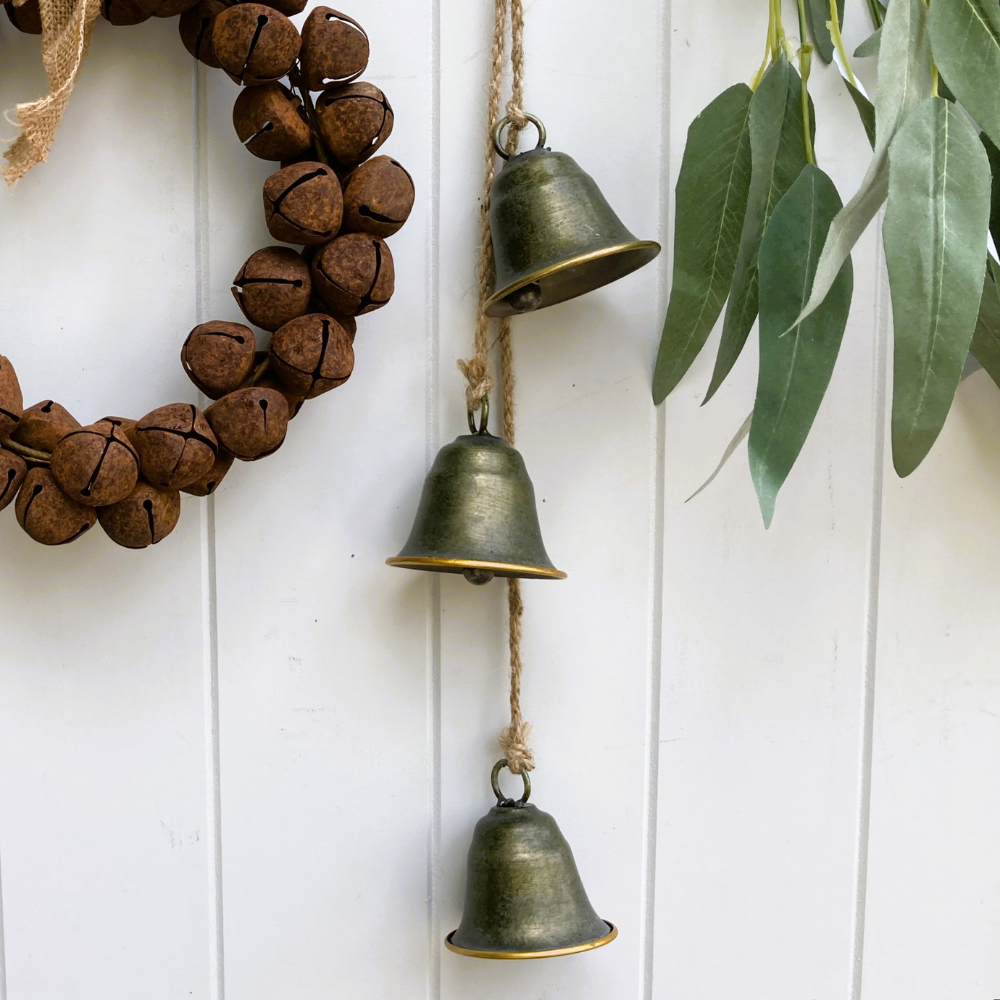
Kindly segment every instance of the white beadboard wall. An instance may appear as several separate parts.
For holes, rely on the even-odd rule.
[[[527,106],[548,124],[551,145],[579,159],[633,231],[665,244],[658,264],[585,298],[515,322],[520,447],[534,479],[547,547],[568,581],[526,584],[524,706],[535,727],[535,801],[559,818],[597,909],[621,928],[614,945],[584,956],[530,963],[482,963],[445,952],[441,938],[459,921],[469,835],[491,800],[488,778],[507,704],[503,588],[388,569],[383,562],[405,540],[425,471],[440,445],[465,430],[462,384],[454,360],[469,353],[491,3],[487,0],[355,0],[374,49],[366,78],[385,89],[397,113],[389,151],[412,171],[419,196],[409,223],[392,241],[398,284],[391,306],[361,320],[351,382],[306,407],[275,457],[235,468],[211,502],[185,498],[181,524],[165,543],[139,554],[116,548],[97,530],[69,548],[43,549],[21,533],[10,509],[0,517],[0,1000],[384,1000],[730,1000],[990,1000],[1000,996],[1000,617],[1000,394],[982,372],[964,382],[940,442],[915,476],[899,482],[886,455],[886,390],[892,329],[875,231],[855,251],[856,293],[842,356],[814,431],[764,532],[741,451],[706,493],[686,504],[752,406],[756,365],[753,342],[711,407],[701,408],[716,340],[659,411],[649,401],[650,375],[669,283],[673,190],[689,121],[717,93],[757,68],[766,24],[765,0],[531,0],[527,5]],[[115,29],[101,21],[50,160],[0,197],[0,351],[16,364],[28,404],[52,396],[86,422],[196,397],[177,361],[181,340],[198,320],[239,317],[228,284],[249,252],[268,243],[259,190],[271,167],[242,150],[229,119],[237,89],[222,73],[193,65],[171,20]],[[866,140],[836,72],[817,66],[818,158],[847,195],[866,167]],[[5,108],[45,92],[37,40],[0,21],[0,101]],[[848,46],[868,33],[864,4],[848,0]]]

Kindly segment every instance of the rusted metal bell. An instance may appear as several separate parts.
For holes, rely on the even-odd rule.
[[[530,959],[562,956],[592,950],[611,942],[617,935],[616,927],[598,916],[589,901],[570,847],[552,816],[527,803],[531,789],[527,773],[522,772],[524,795],[517,801],[504,797],[498,785],[499,772],[508,762],[502,759],[493,768],[492,783],[499,804],[476,824],[468,857],[466,894],[461,925],[446,938],[446,946],[453,951],[470,957],[500,959]]]
[[[464,574],[468,581],[481,586],[496,576],[563,580],[567,575],[554,567],[544,548],[536,508],[534,490],[520,453],[500,438],[487,433],[488,400],[483,399],[482,424],[477,432],[472,412],[468,415],[471,434],[462,436],[440,450],[425,483],[411,534],[399,555],[387,560],[388,565],[412,569]]]
[[[492,183],[490,221],[496,272],[495,291],[485,306],[490,316],[509,316],[540,309],[581,295],[627,275],[654,259],[661,250],[658,242],[637,240],[618,218],[591,177],[568,155],[545,148],[546,130],[537,117],[526,115],[539,131],[537,148],[509,157],[500,139],[509,119],[504,117],[494,132],[495,151],[508,162]]]

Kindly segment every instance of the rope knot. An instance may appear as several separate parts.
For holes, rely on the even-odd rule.
[[[508,762],[508,769],[515,774],[532,771],[535,767],[533,754],[528,743],[532,728],[529,723],[520,720],[509,725],[498,735],[498,740],[504,756]]]
[[[470,359],[461,359],[457,360],[457,366],[467,380],[466,395],[467,406],[470,412],[475,412],[480,408],[483,398],[489,394],[493,386],[493,381],[489,371],[488,361],[485,355],[477,354]]]

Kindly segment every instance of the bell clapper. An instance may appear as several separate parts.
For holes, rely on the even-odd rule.
[[[514,311],[520,314],[533,311],[541,305],[542,293],[540,285],[535,281],[508,295],[506,300]]]

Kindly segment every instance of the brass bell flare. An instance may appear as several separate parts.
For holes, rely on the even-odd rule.
[[[527,803],[531,791],[528,775],[523,771],[524,795],[517,801],[504,797],[498,783],[499,772],[508,762],[501,759],[492,770],[492,783],[498,802],[476,825],[469,853],[464,909],[460,926],[445,938],[448,950],[471,957],[495,959],[531,959],[562,956],[593,950],[611,942],[617,935],[616,927],[598,916],[589,901],[569,846],[552,816]]]
[[[410,536],[399,555],[386,560],[389,565],[410,569],[464,574],[472,584],[485,584],[495,576],[541,579],[564,579],[567,575],[553,566],[542,541],[533,487],[520,453],[487,431],[489,402],[484,398],[481,425],[477,431],[473,413],[468,414],[471,434],[461,436],[441,449],[427,477]]]
[[[638,240],[619,219],[592,178],[568,155],[545,148],[546,130],[537,116],[525,116],[539,131],[537,148],[510,157],[501,141],[503,129],[511,122],[505,117],[494,131],[494,148],[507,162],[492,184],[490,222],[496,273],[495,290],[484,308],[489,316],[503,317],[529,312],[571,299],[622,278],[653,260],[662,249],[656,241]]]

